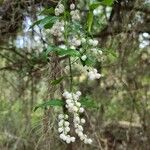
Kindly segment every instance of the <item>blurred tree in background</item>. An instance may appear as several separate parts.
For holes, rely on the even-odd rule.
[[[58,83],[58,78],[63,66],[57,66],[58,61],[56,56],[51,57],[46,52],[47,47],[52,40],[52,37],[49,30],[51,25],[49,20],[44,20],[41,26],[37,21],[52,13],[52,8],[55,8],[58,2],[57,0],[0,0],[0,150],[40,150],[61,149],[76,150],[111,149],[122,150],[126,149],[133,150],[150,150],[150,89],[149,85],[150,81],[150,16],[150,0],[119,0],[115,1],[111,0],[67,0],[68,4],[75,3],[82,13],[81,20],[82,25],[86,26],[85,22],[89,23],[91,37],[96,38],[99,42],[98,47],[103,53],[98,62],[94,65],[104,76],[96,82],[89,82],[84,75],[77,75],[73,78],[76,88],[77,86],[84,95],[96,102],[97,108],[87,109],[86,117],[87,121],[86,128],[93,139],[93,144],[89,146],[83,144],[79,141],[76,143],[67,145],[59,139],[59,135],[57,131],[57,114],[61,109],[57,107],[38,109],[34,112],[34,108],[39,104],[55,96],[60,96],[63,89]],[[57,41],[57,46],[64,44]],[[68,82],[66,78],[64,85],[66,86]],[[90,11],[93,17],[88,17]],[[76,67],[72,71],[76,73]]]

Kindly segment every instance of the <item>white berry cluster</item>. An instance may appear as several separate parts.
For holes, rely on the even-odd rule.
[[[82,58],[81,59],[84,61],[86,61],[87,57],[88,56],[84,55],[80,57]]]
[[[78,9],[75,9],[75,5],[73,3],[70,5],[70,9],[71,9],[70,15],[71,15],[73,21],[80,21],[80,13]],[[74,9],[75,9],[75,10]]]
[[[90,45],[95,47],[96,46],[98,45],[98,40],[94,39],[93,41],[93,39],[89,39],[89,43]]]
[[[81,45],[81,40],[80,39],[76,37],[73,37],[69,39],[69,44],[72,46],[77,47]]]
[[[70,126],[69,128],[70,123],[67,121],[68,117],[68,115],[67,114],[63,115],[65,114],[60,114],[58,117],[59,120],[58,125],[59,126],[58,131],[60,134],[60,138],[68,144],[72,142],[75,142],[75,137],[69,135],[68,133],[70,130]]]
[[[98,73],[97,69],[93,69],[89,71],[88,74],[89,80],[92,80],[99,79],[102,75]]]
[[[86,43],[86,39],[83,37],[82,36],[81,41],[83,44]]]
[[[92,81],[96,79],[101,79],[99,78],[103,77],[103,74],[98,73],[97,69],[95,68],[90,67],[86,65],[84,66],[82,66],[78,63],[74,63],[75,70],[76,69],[77,69],[82,73],[83,73],[88,76],[88,79]]]
[[[64,36],[63,35],[64,29],[64,21],[56,21],[50,30],[50,33],[55,36],[60,37]]]
[[[87,139],[87,135],[83,133],[83,126],[82,125],[86,123],[84,122],[86,122],[84,118],[80,118],[78,114],[74,114],[74,121],[73,119],[75,129],[75,133],[79,136],[80,140],[84,142],[86,144],[91,144],[92,143],[92,139],[88,138]]]
[[[55,9],[55,15],[58,16],[63,13],[65,9],[63,4],[59,3],[58,4]]]
[[[70,112],[74,114],[75,113],[80,113],[78,112],[83,113],[84,112],[84,108],[82,106],[81,108],[81,103],[78,101],[81,94],[81,93],[82,92],[78,91],[75,93],[70,93],[66,91],[66,92],[63,93],[63,96],[66,100],[66,107],[68,110]]]
[[[91,48],[91,52],[95,53],[93,54],[98,54],[102,55],[103,52],[100,50],[96,48]]]
[[[75,93],[70,93],[67,91],[63,93],[63,97],[64,97],[66,101],[66,105],[65,106],[69,112],[73,115],[73,120],[75,131],[75,132],[82,141],[86,144],[91,144],[92,142],[93,141],[89,138],[87,138],[87,135],[83,133],[83,125],[86,122],[84,118],[80,118],[79,115],[84,112],[84,108],[82,107],[80,102],[79,101],[79,97],[81,96],[81,92],[79,91],[78,91]],[[61,134],[60,133],[60,138],[65,141],[67,142],[65,143],[75,142],[75,137],[71,137],[68,133],[70,131],[69,124],[69,122],[65,120],[68,119],[68,114],[67,116],[62,114],[60,114],[59,117],[59,124],[58,122],[59,127],[58,130]]]
[[[75,9],[75,4],[72,3],[70,6],[70,9],[73,10]]]

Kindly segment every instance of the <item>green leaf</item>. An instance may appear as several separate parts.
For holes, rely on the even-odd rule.
[[[94,65],[95,62],[93,61],[96,59],[87,58],[85,62],[86,65],[89,66]]]
[[[46,28],[48,28],[48,25],[50,27],[55,23],[58,18],[59,17],[53,16],[48,16],[35,22],[29,27],[32,28],[36,25],[41,25],[45,27]]]
[[[90,10],[93,10],[99,7],[101,4],[100,2],[97,2],[93,3],[89,6]]]
[[[65,77],[60,77],[60,78],[55,80],[51,82],[52,85],[56,85],[60,83],[64,78]]]
[[[72,49],[68,48],[70,49],[65,49],[58,47],[49,45],[47,48],[46,52],[47,56],[50,52],[55,52],[60,56],[67,56],[76,57],[80,57],[80,53],[76,50]]]
[[[57,99],[53,99],[49,100],[45,102],[44,102],[41,104],[35,107],[34,110],[35,111],[40,108],[44,108],[42,109],[49,107],[50,106],[54,107],[55,106],[61,106],[61,107],[65,104],[63,100]]]
[[[51,45],[48,45],[47,49],[46,50],[46,55],[47,55],[51,52],[56,51],[56,47]]]
[[[36,21],[31,25],[29,29],[33,28],[35,25],[39,25],[41,21],[42,20],[38,20]]]
[[[113,49],[105,49],[105,48],[101,51],[103,51],[103,54],[104,52],[107,57],[107,61],[108,60],[112,63],[116,61],[117,61],[118,55],[117,51]]]
[[[51,28],[58,18],[59,17],[53,16],[54,17],[47,16],[50,17],[45,20],[41,21],[41,23],[40,24],[44,26],[45,29],[47,29]]]
[[[113,51],[111,51],[109,52],[113,55],[111,56],[117,57],[117,53]]]
[[[94,59],[92,59],[88,57],[84,62],[81,58],[80,60],[83,66],[86,66],[84,65],[89,66],[95,65],[94,64]]]
[[[99,0],[99,2],[92,3],[89,7],[89,9],[93,11],[93,10],[97,8],[101,5],[111,6],[113,4],[114,0]]]
[[[40,108],[44,109],[48,107],[53,107],[57,106],[61,107],[65,105],[65,101],[64,101],[60,99],[51,99],[47,101],[46,101],[41,104],[37,105],[34,109],[34,111],[35,111]],[[89,98],[85,97],[82,97],[80,100],[80,102],[83,107],[90,108],[98,108],[98,106],[94,101]]]
[[[58,55],[63,56],[63,55],[68,56],[75,57],[79,57],[80,55],[80,54],[77,50],[71,49],[61,49],[63,48],[57,50]]]
[[[110,6],[113,4],[114,0],[103,0],[102,3],[103,5]]]
[[[40,25],[43,25],[44,26],[48,24],[52,24],[56,22],[55,21],[59,18],[55,16],[49,16],[45,17],[45,18],[41,20]]]
[[[62,16],[64,20],[69,19],[70,15],[70,12],[66,10],[65,11],[63,16]]]
[[[49,15],[54,14],[54,8],[50,7],[52,8],[46,8],[42,11],[41,11],[40,15]]]
[[[78,22],[75,21],[73,24],[70,25],[72,25],[71,28],[73,31],[77,31],[82,29],[82,25]]]
[[[89,98],[83,97],[85,98],[81,98],[80,101],[81,105],[87,108],[98,108],[98,106],[94,101]]]
[[[51,22],[44,25],[45,30],[46,29],[50,29],[53,25],[55,23]]]
[[[89,11],[91,12],[88,12],[87,25],[89,34],[91,32],[92,24],[93,24],[93,20],[94,14],[93,16],[93,11]]]

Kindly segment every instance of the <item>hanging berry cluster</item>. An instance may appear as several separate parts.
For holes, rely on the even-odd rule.
[[[75,93],[70,93],[67,91],[66,90],[63,94],[64,99],[65,97],[66,103],[65,107],[67,108],[68,112],[72,114],[73,116],[73,121],[75,132],[78,136],[80,139],[80,140],[84,141],[85,144],[91,144],[92,142],[92,140],[91,139],[87,137],[87,135],[83,133],[84,129],[83,130],[83,125],[86,122],[84,118],[80,118],[80,114],[84,112],[84,108],[81,105],[80,101],[79,100],[80,95],[81,97],[81,93],[82,92],[78,91]],[[70,130],[70,126],[69,128],[70,123],[66,120],[68,120],[68,115],[66,114],[60,114],[58,117],[59,121],[58,126],[59,126],[58,130],[60,134],[60,138],[66,142],[67,143],[75,142],[75,137],[70,136],[68,133]]]
[[[59,46],[60,49],[65,51],[65,49],[69,50],[74,53],[72,54],[76,54],[75,57],[79,53],[77,60],[83,65],[80,65],[84,71],[85,75],[87,75],[88,79],[94,81],[92,80],[100,79],[102,75],[98,72],[98,70],[91,65],[86,65],[86,63],[93,54],[94,58],[95,59],[102,55],[102,51],[97,48],[98,42],[98,40],[92,38],[87,35],[85,31],[81,30],[76,32],[73,31],[73,26],[77,23],[80,27],[81,17],[82,17],[80,12],[73,3],[70,5],[69,14],[69,20],[66,16],[66,14],[65,9],[66,5],[64,1],[60,1],[54,10],[55,16],[59,18],[53,25],[50,30],[50,32],[59,42],[63,41],[64,44]],[[84,118],[80,116],[85,111],[81,104],[80,99],[81,93],[80,91],[74,92],[73,91],[73,86],[72,81],[73,83],[72,66],[73,65],[71,55],[70,57],[69,55],[69,59],[68,66],[66,66],[66,68],[68,67],[70,71],[70,91],[64,90],[64,92],[62,95],[65,101],[65,106],[64,106],[67,111],[67,114],[66,112],[59,114],[58,119],[59,120],[58,125],[58,131],[60,134],[60,138],[67,143],[75,142],[76,141],[76,137],[70,135],[71,131],[70,133],[71,128],[70,126],[69,117],[73,117],[72,119],[73,121],[74,131],[81,141],[82,141],[86,144],[90,144],[92,143],[92,139],[87,136],[84,132],[84,130],[83,126],[86,122]],[[73,64],[78,65],[77,61]],[[72,31],[68,30],[68,28],[72,29]]]

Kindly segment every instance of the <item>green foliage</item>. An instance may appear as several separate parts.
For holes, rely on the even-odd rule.
[[[94,65],[95,62],[94,59],[93,59],[89,57],[84,61],[81,59],[80,60],[83,66],[86,66],[84,65],[89,66]]]
[[[55,106],[63,107],[65,105],[65,101],[60,99],[52,99],[47,101],[46,101],[41,104],[40,104],[34,108],[34,112],[35,111],[40,108],[43,108],[44,109],[48,107],[57,107]],[[90,98],[88,97],[82,97],[80,100],[80,102],[83,107],[90,108],[98,108],[97,104]]]
[[[101,5],[110,6],[114,3],[114,0],[99,0],[99,2],[92,3],[89,7],[91,11],[92,10],[93,10],[97,8]]]
[[[50,28],[51,28],[54,23],[55,23],[58,18],[59,17],[53,16],[47,16],[42,19],[38,20],[31,25],[30,28],[30,29],[37,25],[40,25],[44,27],[45,29]]]
[[[103,5],[110,6],[113,4],[114,0],[104,0],[101,2]]]
[[[110,48],[108,49],[103,48],[102,50],[103,52],[107,57],[107,61],[110,61],[108,62],[113,63],[117,61],[118,57],[118,52],[115,50]]]
[[[88,32],[90,33],[92,28],[93,20],[94,17],[93,10],[97,8],[101,5],[110,6],[113,4],[114,0],[100,0],[99,2],[91,3],[93,4],[89,5],[89,11],[87,17],[87,24]]]
[[[56,85],[60,83],[64,78],[65,77],[60,77],[60,78],[55,80],[51,82],[52,85]]]
[[[57,55],[62,56],[78,57],[80,57],[80,53],[76,50],[70,48],[66,49],[68,48],[64,49],[56,46],[53,46],[49,45],[46,51],[47,56],[50,52],[55,52]]]
[[[89,97],[81,97],[80,101],[82,106],[88,108],[99,108],[99,107],[95,101]]]
[[[90,11],[88,14],[87,22],[88,30],[89,34],[91,32],[92,24],[93,24],[93,20],[94,14],[93,16],[93,11]]]
[[[93,3],[89,6],[90,10],[93,10],[97,8],[101,5],[101,2],[97,2]]]
[[[59,99],[52,99],[50,100],[49,100],[45,102],[44,102],[41,104],[35,107],[34,110],[35,111],[39,108],[43,108],[44,109],[51,106],[53,107],[56,106],[61,106],[61,108],[64,104],[64,101]]]
[[[50,7],[52,8],[46,8],[42,11],[41,11],[40,15],[50,15],[54,14],[54,8]]]
[[[80,53],[76,50],[72,49],[68,48],[70,49],[61,49],[61,48],[57,50],[58,55],[63,56],[67,56],[76,57],[80,57]]]
[[[71,23],[67,22],[69,23],[66,25],[66,32],[67,32],[70,33],[68,32],[79,34],[77,35],[81,35],[81,34],[83,30],[82,25],[80,23],[76,22]]]

